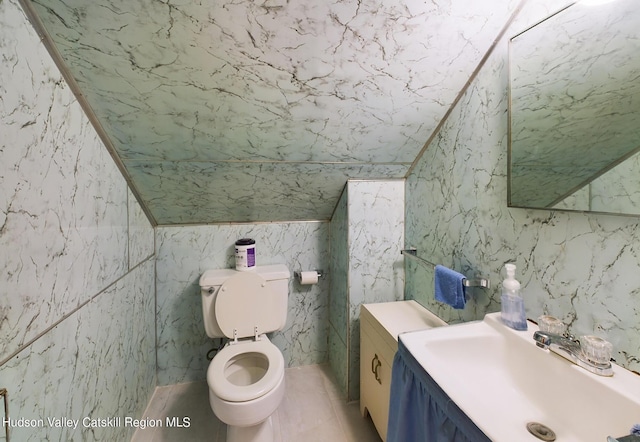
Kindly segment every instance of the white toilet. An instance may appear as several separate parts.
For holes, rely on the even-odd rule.
[[[279,349],[269,341],[266,334],[284,328],[287,314],[289,270],[285,265],[255,266],[255,270],[242,272],[230,269],[207,270],[200,278],[204,322],[207,335],[212,338],[229,337],[229,343],[215,355],[207,370],[210,404],[216,416],[227,425],[227,442],[271,442],[274,438],[274,431],[271,417],[281,402],[285,392],[284,373],[285,366],[283,356]]]

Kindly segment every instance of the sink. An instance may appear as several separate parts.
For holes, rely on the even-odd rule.
[[[484,320],[403,334],[401,338],[403,344],[434,380],[473,422],[494,442],[534,442],[540,439],[531,434],[527,428],[529,422],[538,422],[554,431],[558,442],[606,442],[609,435],[616,437],[627,435],[633,425],[640,422],[640,376],[614,364],[612,377],[599,376],[575,365],[554,353],[537,347],[533,339],[537,326],[529,321],[529,331],[515,331],[503,325],[499,313],[485,315]]]

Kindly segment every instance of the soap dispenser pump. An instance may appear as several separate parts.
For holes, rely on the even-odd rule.
[[[508,277],[502,283],[503,289],[501,299],[501,317],[504,324],[516,330],[527,330],[527,322],[523,299],[520,294],[520,284],[515,278],[515,272],[516,268],[515,264],[508,263],[504,265]]]

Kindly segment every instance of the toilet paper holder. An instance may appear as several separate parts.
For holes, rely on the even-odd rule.
[[[302,271],[294,271],[294,275],[295,279],[299,282],[301,279],[301,275]],[[325,275],[323,271],[321,270],[315,269],[317,270],[311,270],[316,272],[318,276],[318,279],[322,279],[324,276]]]

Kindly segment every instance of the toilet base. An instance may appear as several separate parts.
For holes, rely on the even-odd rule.
[[[274,429],[272,421],[272,416],[269,416],[266,420],[256,425],[246,427],[232,426],[227,426],[227,433],[226,442],[274,442]]]

